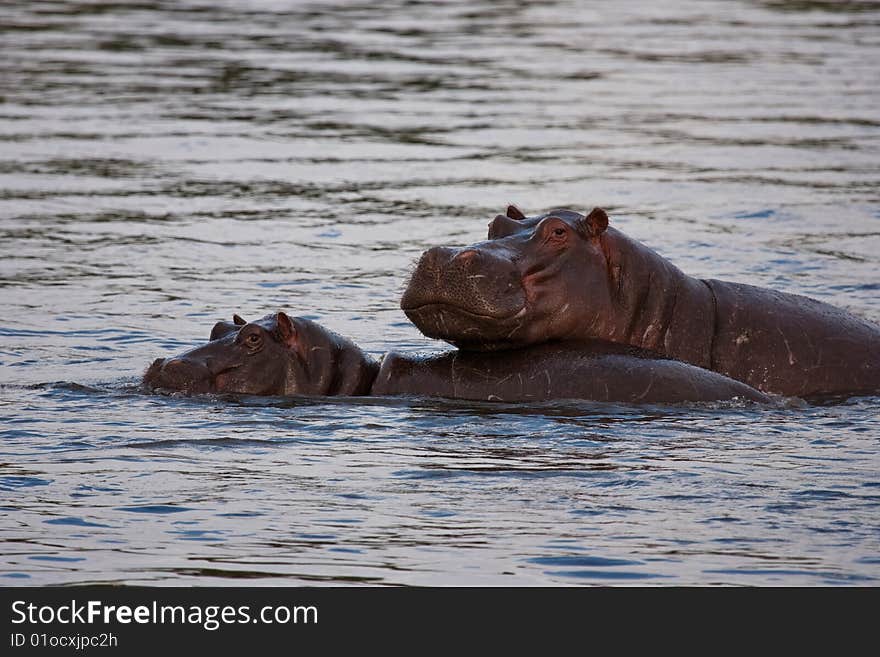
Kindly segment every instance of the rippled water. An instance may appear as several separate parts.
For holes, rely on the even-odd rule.
[[[660,251],[689,273],[765,285],[814,296],[880,321],[880,6],[871,2],[375,2],[26,2],[0,6],[0,439],[0,583],[17,584],[112,582],[163,584],[789,584],[872,584],[880,580],[880,398],[822,406],[621,407],[601,404],[494,405],[425,400],[301,400],[161,397],[141,394],[134,385],[147,363],[205,340],[214,321],[237,312],[251,318],[281,308],[350,336],[372,353],[443,348],[419,335],[396,306],[408,268],[426,246],[480,240],[488,220],[511,201],[531,213],[558,206],[607,208],[615,225]]]

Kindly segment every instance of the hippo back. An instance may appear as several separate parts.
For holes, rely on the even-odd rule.
[[[657,403],[702,402],[737,398],[753,401],[768,402],[769,398],[747,385],[716,373],[678,361],[658,358],[642,350],[602,341],[571,343],[550,343],[502,352],[468,352],[455,350],[428,357],[407,356],[391,352],[385,357],[372,391],[373,395],[405,395],[434,396],[471,400],[518,402],[576,399],[628,403]]]
[[[716,300],[716,327],[712,350],[712,368],[762,390],[770,390],[779,394],[809,398],[844,394],[873,393],[880,390],[880,327],[834,306],[806,297],[744,284],[707,280]]]

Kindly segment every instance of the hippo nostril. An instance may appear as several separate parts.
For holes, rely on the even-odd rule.
[[[176,358],[170,359],[162,359],[162,367],[163,371],[173,370],[182,368],[185,364],[183,360]]]
[[[465,264],[470,262],[477,258],[479,255],[478,251],[471,249],[464,249],[456,254],[453,258],[453,260]]]

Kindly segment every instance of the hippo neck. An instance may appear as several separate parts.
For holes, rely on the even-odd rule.
[[[713,295],[704,281],[688,276],[665,258],[641,243],[610,227],[601,237],[602,248],[606,258],[614,318],[607,339],[635,346],[706,368],[710,367],[715,319]]]
[[[368,394],[378,373],[379,367],[378,363],[351,341],[336,334],[307,319],[296,318],[295,322],[303,344],[307,346],[302,354],[291,354],[287,369],[284,395],[331,396],[359,396]]]

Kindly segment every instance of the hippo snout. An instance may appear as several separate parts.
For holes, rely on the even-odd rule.
[[[143,384],[149,387],[157,387],[155,382],[160,374],[165,360],[164,358],[156,358],[153,362],[147,369],[143,377]]]
[[[477,315],[502,318],[514,315],[522,309],[525,299],[520,273],[512,260],[504,255],[485,248],[469,247],[459,249],[447,247],[434,247],[425,252],[420,259],[401,300],[401,308],[407,312],[435,304]]]
[[[147,387],[194,392],[204,392],[209,391],[211,378],[211,371],[202,363],[183,358],[174,358],[168,359],[158,358],[150,366],[144,376],[144,383]]]
[[[480,252],[475,249],[462,249],[454,252],[451,259],[461,266],[473,266],[473,261],[480,259]]]
[[[165,361],[162,367],[162,373],[173,378],[186,378],[199,379],[208,377],[211,373],[209,367],[206,363],[186,358],[173,358]]]

